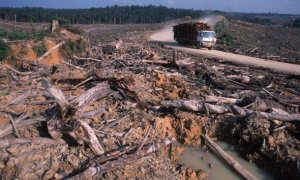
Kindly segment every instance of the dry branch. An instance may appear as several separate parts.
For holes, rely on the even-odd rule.
[[[88,144],[90,148],[91,148],[95,155],[100,155],[104,153],[104,149],[103,148],[99,142],[97,137],[93,129],[89,126],[87,122],[82,120],[76,120],[75,124],[76,123],[78,123],[79,127],[76,129],[77,131],[75,131],[76,136],[80,138],[80,140],[82,140],[87,144]],[[78,131],[79,128],[83,131]]]
[[[60,60],[61,62],[62,63],[70,66],[80,70],[84,70],[84,68],[79,67],[72,64],[64,61],[62,60]]]
[[[63,45],[65,42],[66,41],[63,41],[61,42],[55,46],[53,47],[49,50],[43,55],[39,58],[35,61],[38,62],[42,60],[49,55],[56,49]]]
[[[13,127],[14,132],[17,137],[20,138],[20,135],[17,128],[15,124],[15,120],[13,118],[10,114],[8,114],[10,121]]]
[[[80,86],[91,80],[93,80],[93,77],[91,77],[87,79],[78,84],[73,88],[71,89],[76,89]]]
[[[75,56],[74,57],[75,59],[80,60],[89,60],[98,62],[102,62],[103,61],[98,59],[92,58],[82,58]]]

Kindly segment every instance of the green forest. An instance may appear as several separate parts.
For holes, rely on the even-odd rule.
[[[299,27],[300,18],[298,15],[294,15],[271,13],[248,13],[226,12],[205,10],[181,9],[170,8],[163,6],[156,6],[152,5],[146,6],[112,6],[84,9],[57,9],[35,8],[28,7],[20,8],[16,8],[0,7],[0,19],[8,21],[14,21],[16,17],[16,22],[49,22],[54,18],[58,19],[63,24],[136,24],[142,24],[159,23],[171,20],[187,17],[198,18],[212,14],[217,14],[225,16],[229,18],[237,19],[253,23],[267,25],[273,25],[280,24],[286,27],[287,26]],[[280,22],[283,17],[286,22]]]
[[[205,11],[199,10],[178,9],[163,7],[165,6],[155,6],[151,5],[147,6],[118,6],[117,5],[113,6],[100,8],[80,9],[56,9],[34,8],[0,8],[0,18],[4,20],[15,21],[15,15],[18,22],[50,22],[54,18],[58,18],[66,23],[71,24],[91,24],[95,23],[116,24],[130,24],[134,23],[138,24],[145,23],[158,23],[187,16],[194,18],[198,18],[204,15]]]

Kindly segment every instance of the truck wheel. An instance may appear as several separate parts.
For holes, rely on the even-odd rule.
[[[208,47],[208,50],[212,50],[212,47]]]

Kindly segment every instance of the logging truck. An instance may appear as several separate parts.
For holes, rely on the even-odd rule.
[[[212,32],[210,26],[206,23],[201,22],[197,22],[195,23],[187,23],[179,24],[175,26],[173,26],[174,38],[178,43],[179,44],[183,45],[190,44],[194,45],[198,48],[205,47],[211,50],[216,44],[217,39],[216,38],[216,34],[213,30]]]

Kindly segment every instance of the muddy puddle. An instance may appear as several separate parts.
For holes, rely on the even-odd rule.
[[[210,150],[206,151],[201,148],[190,147],[187,148],[178,161],[179,164],[185,165],[193,168],[196,170],[201,170],[206,171],[209,175],[207,179],[210,180],[226,179],[235,180],[244,179],[233,170],[221,159],[214,153]],[[245,168],[253,174],[260,180],[271,180],[275,179],[270,173],[254,164],[247,161],[238,155],[233,146],[223,142],[218,142],[216,143],[236,160]]]

